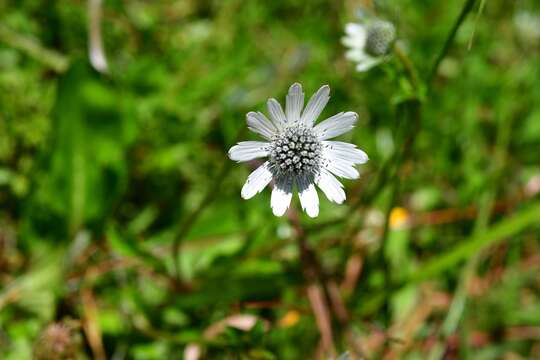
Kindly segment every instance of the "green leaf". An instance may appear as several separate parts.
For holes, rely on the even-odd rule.
[[[59,80],[57,101],[54,107],[50,151],[46,153],[46,159],[43,166],[36,194],[33,199],[31,208],[36,207],[36,211],[32,213],[34,222],[50,222],[52,218],[67,233],[72,235],[82,227],[101,223],[125,188],[127,172],[125,161],[125,153],[132,135],[132,125],[126,124],[132,120],[125,117],[123,110],[127,103],[122,101],[113,87],[89,69],[85,63],[77,62]]]

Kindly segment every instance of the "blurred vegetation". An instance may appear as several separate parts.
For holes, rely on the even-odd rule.
[[[239,0],[103,1],[102,34],[109,67],[105,74],[91,68],[88,58],[87,2],[81,0],[0,0],[0,359],[63,359],[290,359],[359,357],[394,359],[540,359],[540,4],[536,1],[328,1],[245,1]],[[271,214],[269,190],[246,202],[240,198],[239,191],[252,166],[230,162],[226,152],[239,138],[246,138],[245,113],[261,109],[270,96],[283,101],[289,84],[301,82],[309,95],[323,84],[330,84],[332,98],[323,116],[346,110],[359,112],[359,125],[343,138],[365,150],[371,157],[359,181],[345,181],[348,200],[340,206],[321,199],[321,215],[313,221],[292,208],[288,217],[276,218]],[[394,22],[399,32],[398,52],[386,64],[360,75],[344,58],[340,40],[345,22],[354,21],[360,6],[373,7],[378,15]]]

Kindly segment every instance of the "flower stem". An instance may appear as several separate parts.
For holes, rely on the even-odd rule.
[[[295,231],[298,245],[301,266],[304,278],[306,282],[306,290],[321,336],[321,342],[323,346],[324,352],[335,355],[335,348],[332,330],[332,313],[340,325],[349,344],[352,354],[356,356],[355,358],[363,358],[363,351],[361,342],[354,336],[350,323],[350,316],[337,285],[334,280],[327,275],[316,252],[308,243],[306,234],[300,222],[298,211],[294,208],[289,211],[289,220]]]
[[[432,82],[438,70],[440,64],[447,54],[452,44],[459,29],[469,13],[472,9],[476,1],[477,0],[466,0],[463,6],[460,14],[456,20],[450,32],[447,37],[443,47],[437,57],[430,71],[429,76],[426,82],[429,86]]]
[[[396,42],[393,49],[396,56],[400,61],[405,69],[408,78],[411,85],[416,92],[418,91],[420,83],[418,77],[417,72],[414,65],[409,57],[401,46]]]
[[[208,191],[197,207],[188,215],[184,219],[180,224],[177,230],[172,246],[172,253],[175,272],[176,281],[180,281],[181,276],[180,253],[181,243],[190,230],[193,225],[202,212],[213,202],[220,190],[222,183],[232,168],[232,161],[226,161],[218,175],[216,177],[212,186],[210,186]]]

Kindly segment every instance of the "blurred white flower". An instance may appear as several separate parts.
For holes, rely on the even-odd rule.
[[[357,71],[364,72],[388,59],[391,47],[396,37],[396,30],[392,23],[378,19],[368,18],[364,18],[361,23],[347,23],[345,27],[346,36],[342,38],[342,44],[349,48],[345,55],[350,61],[355,62]]]
[[[536,40],[540,39],[540,16],[536,14],[526,11],[518,11],[514,16],[514,24],[518,31],[519,35],[524,38],[532,40]]]
[[[267,103],[271,121],[262,112],[251,112],[247,114],[247,123],[250,130],[262,136],[268,141],[246,141],[238,143],[229,150],[229,158],[239,162],[245,162],[257,158],[268,157],[267,161],[250,174],[240,194],[243,198],[248,199],[260,192],[274,179],[274,186],[271,197],[271,205],[274,215],[282,216],[289,207],[294,187],[296,184],[302,208],[311,217],[316,217],[319,212],[319,199],[314,184],[318,185],[330,201],[342,203],[346,197],[342,185],[333,175],[351,179],[359,178],[359,174],[353,165],[367,163],[368,155],[352,144],[328,140],[351,130],[359,117],[353,112],[341,112],[315,125],[317,119],[328,102],[330,89],[327,85],[323,86],[312,96],[304,110],[304,93],[300,84],[296,83],[290,87],[286,100],[286,107],[284,112],[278,101],[272,98]]]
[[[88,52],[91,65],[99,72],[106,73],[108,70],[108,66],[103,44],[101,23],[102,11],[102,0],[88,0],[88,7],[89,18],[88,27]]]

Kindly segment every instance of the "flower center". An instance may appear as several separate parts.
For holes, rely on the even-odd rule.
[[[395,36],[395,30],[394,26],[390,23],[385,21],[375,21],[368,25],[367,34],[366,46],[365,48],[368,53],[374,56],[382,56],[388,54],[391,45],[394,40]]]
[[[279,173],[291,175],[313,174],[317,171],[321,158],[321,154],[322,144],[313,133],[312,130],[301,125],[295,125],[287,128],[275,136],[270,145],[270,161],[274,169]]]

